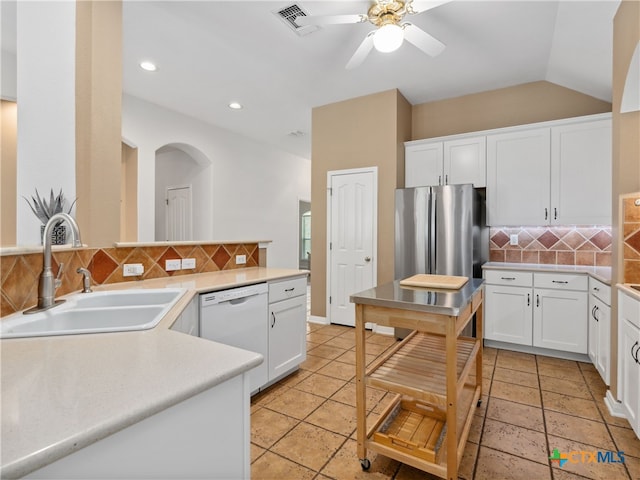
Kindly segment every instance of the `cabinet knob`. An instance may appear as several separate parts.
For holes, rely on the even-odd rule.
[[[536,295],[536,307],[539,307],[540,305],[540,300],[539,295]]]
[[[507,280],[512,281],[517,279],[514,277],[501,277],[502,280]]]
[[[554,220],[557,220],[558,216],[557,212],[557,208],[554,207]]]
[[[365,262],[369,262],[371,261],[371,257],[369,256],[367,256],[364,258]]]
[[[528,292],[527,297],[527,306],[530,306],[530,295]]]
[[[547,220],[548,218],[548,208],[545,208],[545,214],[544,219]]]
[[[640,350],[639,342],[637,340],[631,348],[631,355],[634,360],[636,363],[640,363],[639,359],[638,358],[638,353]],[[638,350],[634,347],[638,346]],[[634,349],[635,349],[635,353],[634,354]]]

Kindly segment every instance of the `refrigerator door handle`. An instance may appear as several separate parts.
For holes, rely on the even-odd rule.
[[[437,201],[438,201],[436,193],[432,190],[430,197],[429,227],[430,229],[429,244],[429,256],[428,265],[429,269],[428,273],[435,274],[436,272],[436,263],[437,257],[436,253],[437,239],[437,213]]]

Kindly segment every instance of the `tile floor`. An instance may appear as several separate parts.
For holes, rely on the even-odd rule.
[[[459,474],[462,479],[537,479],[640,479],[640,443],[626,421],[609,415],[603,402],[606,388],[594,367],[590,364],[500,350],[484,348],[483,401],[475,416]],[[297,372],[252,398],[251,417],[252,478],[285,480],[320,479],[398,479],[431,479],[430,475],[385,457],[368,452],[372,465],[368,472],[362,472],[356,453],[355,428],[355,329],[333,325],[326,326],[308,323],[308,358]],[[605,451],[624,452],[624,463],[567,462],[561,469],[547,458],[555,448],[561,453]],[[372,361],[396,342],[393,338],[367,332],[367,360]],[[368,388],[369,419],[377,418],[388,399],[387,392]]]

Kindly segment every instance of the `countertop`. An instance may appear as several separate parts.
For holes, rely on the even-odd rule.
[[[483,265],[482,269],[514,270],[540,272],[571,273],[585,273],[602,282],[610,286],[611,284],[611,267],[580,266],[578,265],[558,265],[538,264],[516,263],[492,262],[488,262]]]
[[[632,285],[637,286],[639,285],[637,284],[617,284],[618,289],[623,291],[628,295],[637,300],[640,301],[640,291],[635,289],[636,288],[632,288]]]
[[[0,380],[1,408],[1,478],[21,477],[92,443],[253,368],[264,360],[261,355],[170,330],[172,324],[197,293],[308,274],[306,271],[255,267],[244,269],[123,283],[98,287],[94,290],[134,288],[182,287],[189,289],[154,329],[144,331],[9,339],[0,340],[1,376]]]
[[[408,310],[428,312],[438,314],[458,316],[460,312],[471,300],[476,291],[481,288],[484,280],[475,278],[469,280],[464,286],[457,290],[400,286],[399,280],[380,285],[375,287],[355,294],[350,297],[350,302],[361,304],[404,309]]]

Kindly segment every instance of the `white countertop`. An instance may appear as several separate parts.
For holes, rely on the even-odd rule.
[[[199,293],[306,274],[306,271],[255,267],[244,269],[123,283],[97,287],[96,290],[180,286],[190,289],[174,306],[156,328],[147,331],[8,339],[0,340],[1,448],[0,478],[12,478],[23,476],[96,441],[259,365],[263,359],[261,355],[181,333],[169,329],[194,296]]]
[[[631,285],[636,285],[637,287],[637,284],[617,284],[618,289],[623,291],[628,295],[637,300],[640,301],[640,291],[637,290],[631,287]]]
[[[522,271],[568,273],[585,273],[602,282],[610,286],[611,284],[611,267],[579,266],[581,265],[556,265],[540,264],[520,263],[488,262],[483,265],[482,269],[507,270],[518,270]]]

